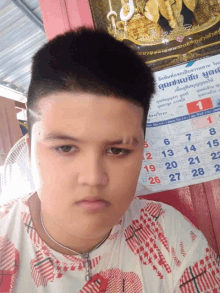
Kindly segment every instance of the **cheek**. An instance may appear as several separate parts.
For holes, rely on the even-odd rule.
[[[38,146],[35,146],[32,151],[31,158],[31,167],[34,183],[37,190],[39,191],[43,189],[55,189],[54,187],[56,186],[56,190],[59,186],[59,183],[63,181],[58,179],[62,176],[64,177],[65,172],[60,164],[60,163],[51,156],[51,153],[46,150],[42,147]]]
[[[115,168],[114,166],[112,169],[111,176],[110,180],[114,185],[117,192],[118,193],[122,192],[123,194],[127,193],[129,194],[133,193],[136,189],[137,183],[139,176],[141,168],[142,162],[142,155],[140,154],[133,159],[125,163],[122,163]]]

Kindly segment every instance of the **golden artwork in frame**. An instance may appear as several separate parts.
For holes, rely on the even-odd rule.
[[[104,29],[117,39],[126,43],[134,49],[142,56],[146,63],[150,65],[154,71],[160,70],[180,64],[220,53],[220,5],[217,0],[98,0],[89,0],[95,27]]]

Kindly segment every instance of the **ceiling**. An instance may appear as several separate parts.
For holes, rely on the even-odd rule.
[[[0,0],[0,96],[4,96],[21,102],[26,102],[26,96],[30,81],[30,74],[32,59],[32,57],[37,50],[47,41],[42,21],[42,17],[40,7],[39,0]]]

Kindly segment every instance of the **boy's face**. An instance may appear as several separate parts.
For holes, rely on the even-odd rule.
[[[121,218],[129,206],[134,196],[142,162],[144,139],[142,126],[143,110],[126,101],[107,97],[98,97],[92,94],[74,93],[59,93],[43,99],[38,103],[42,114],[41,120],[33,124],[31,148],[31,166],[35,184],[40,199],[43,212],[58,225],[70,234],[84,238],[94,238],[106,234]],[[76,202],[96,197],[109,202],[108,206],[99,209],[91,210]],[[120,141],[124,142],[119,144],[111,144],[110,142]],[[29,148],[29,138],[27,142]]]

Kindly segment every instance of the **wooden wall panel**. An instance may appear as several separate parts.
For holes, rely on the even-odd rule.
[[[208,205],[209,207],[211,219],[212,219],[213,227],[217,243],[219,251],[219,255],[220,253],[220,180],[218,179],[219,180],[215,180],[208,182],[204,183],[204,187],[206,192]]]
[[[53,38],[57,35],[65,32],[80,26],[94,27],[93,23],[90,7],[88,0],[40,0],[40,4],[42,13],[43,22],[47,38],[49,40]]]

